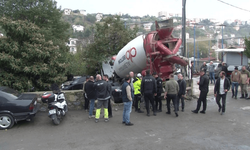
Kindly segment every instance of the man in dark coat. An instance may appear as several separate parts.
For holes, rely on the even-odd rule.
[[[222,67],[221,71],[224,71],[225,75],[226,78],[227,76],[228,70],[225,62],[222,63]]]
[[[227,93],[230,89],[230,84],[229,80],[225,77],[225,72],[223,71],[220,72],[220,76],[217,80],[214,88],[214,96],[216,97],[216,101],[218,105],[219,109],[217,110],[220,112],[222,108],[221,116],[222,115],[225,113],[226,97]],[[222,97],[222,104],[221,106],[220,100]]]
[[[192,110],[193,113],[198,113],[200,109],[201,105],[201,101],[203,104],[203,110],[199,112],[205,114],[206,109],[207,105],[207,99],[206,101],[208,90],[209,92],[209,79],[208,77],[202,69],[200,72],[200,81],[196,83],[199,85],[200,94],[199,98],[197,102],[197,106],[195,110]]]
[[[178,92],[176,104],[177,104],[177,111],[179,111],[179,104],[181,98],[182,109],[182,112],[184,112],[184,105],[185,107],[184,99],[186,92],[186,82],[183,78],[182,74],[178,74],[178,78],[179,80],[177,81],[179,86],[179,92]]]
[[[147,70],[146,72],[146,76],[142,79],[141,86],[141,91],[142,95],[144,95],[145,102],[146,104],[147,116],[150,116],[149,103],[150,102],[152,106],[153,110],[153,115],[156,116],[156,112],[154,102],[154,96],[156,96],[157,92],[156,82],[154,77],[150,75],[150,70]]]
[[[108,102],[108,110],[109,118],[112,118],[113,117],[112,112],[111,99],[109,99]],[[105,82],[106,80],[110,89],[111,89],[111,84],[109,80],[109,78],[107,74],[105,74],[103,75],[103,79]],[[109,96],[110,95],[111,98],[112,94],[110,90]]]
[[[206,75],[207,67],[206,62],[203,62],[203,64],[200,69],[201,71],[202,69],[205,73]]]
[[[161,97],[162,91],[162,80],[158,75],[157,73],[153,73],[153,77],[154,76],[156,80],[157,90],[157,95],[155,97],[155,105],[156,111],[161,112],[162,112],[162,101]],[[159,107],[158,109],[158,105],[159,103]]]
[[[90,76],[88,81],[85,83],[84,92],[86,93],[86,97],[87,97],[90,103],[89,112],[89,118],[94,118],[95,116],[93,115],[93,111],[96,98],[96,92],[94,86],[94,77],[92,76]]]

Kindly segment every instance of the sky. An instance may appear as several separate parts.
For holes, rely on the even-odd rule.
[[[87,13],[96,13],[111,14],[115,14],[120,12],[124,14],[128,14],[131,16],[143,16],[147,15],[154,16],[158,16],[158,12],[163,11],[170,13],[177,13],[182,14],[182,0],[123,0],[125,1],[117,0],[56,0],[58,7],[65,8],[69,8],[73,10],[79,9],[80,10],[86,10]],[[230,19],[232,20],[238,19],[246,21],[250,19],[250,0],[221,0],[232,5],[245,9],[249,11],[244,11],[225,4],[217,0],[186,0],[186,18],[211,18],[216,19],[222,21]]]

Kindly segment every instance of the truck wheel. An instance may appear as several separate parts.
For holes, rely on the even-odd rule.
[[[2,130],[3,129],[7,129],[11,128],[14,124],[14,118],[9,114],[0,114],[0,129]]]
[[[58,118],[56,114],[55,114],[51,116],[53,124],[55,125],[59,125],[60,124],[60,120]]]

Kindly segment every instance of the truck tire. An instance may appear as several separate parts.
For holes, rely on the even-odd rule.
[[[13,119],[12,115],[8,114],[0,114],[0,130],[6,129],[10,129],[14,124],[14,117]]]

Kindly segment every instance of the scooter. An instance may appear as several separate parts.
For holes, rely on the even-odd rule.
[[[49,93],[47,92],[46,92],[43,94],[41,99],[43,103],[47,103],[48,104],[48,108],[49,110],[48,115],[52,120],[52,121],[55,125],[59,125],[68,110],[67,104],[65,99],[64,92],[59,91],[57,92],[54,91]]]

